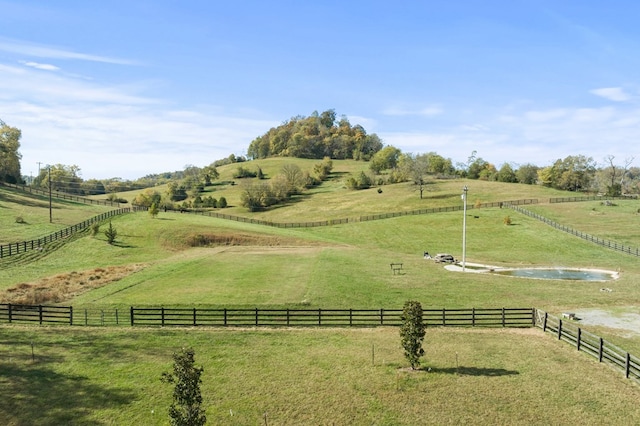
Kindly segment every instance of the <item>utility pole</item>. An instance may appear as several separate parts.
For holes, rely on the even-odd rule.
[[[40,166],[41,166],[42,163],[41,162],[37,162],[38,166],[38,177],[39,177],[41,170]]]
[[[51,178],[51,168],[52,167],[48,166],[48,177],[49,197],[49,209],[50,223],[52,223],[52,197]]]
[[[462,271],[465,272],[466,268],[466,234],[467,200],[467,196],[468,188],[465,184],[463,191],[462,197],[464,206],[463,207],[463,226],[462,259]]]

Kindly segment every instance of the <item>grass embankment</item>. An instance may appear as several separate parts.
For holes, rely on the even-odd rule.
[[[204,367],[202,391],[210,425],[296,424],[359,425],[382,424],[406,425],[425,424],[566,424],[578,418],[582,424],[637,424],[640,420],[637,404],[640,390],[603,364],[598,364],[536,330],[427,329],[427,371],[409,372],[400,352],[396,328],[359,329],[229,330],[88,329],[4,327],[3,336],[13,344],[0,347],[4,374],[0,377],[0,414],[7,425],[40,424],[167,424],[172,387],[159,382],[160,374],[171,369],[171,353],[184,345],[195,348],[196,364]],[[31,343],[34,348],[35,362],[31,361]]]

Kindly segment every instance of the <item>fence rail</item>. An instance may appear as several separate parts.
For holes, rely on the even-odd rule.
[[[103,221],[114,216],[130,212],[132,208],[123,208],[99,214],[78,224],[73,225],[49,235],[33,240],[0,245],[0,259],[33,250],[42,250],[46,244],[62,239],[87,229],[94,223]]]
[[[555,334],[559,340],[564,341],[575,347],[579,351],[585,352],[595,358],[600,362],[604,362],[610,365],[615,369],[623,372],[626,378],[632,379],[640,383],[640,359],[596,335],[582,329],[570,321],[564,321],[557,317],[552,316],[542,310],[537,310],[535,318],[535,325],[543,329],[543,331]]]
[[[0,304],[0,321],[4,321],[10,323],[20,323],[25,322],[29,323],[50,324],[65,324],[72,325],[73,311],[73,307],[62,307],[54,306],[32,305]]]
[[[615,196],[601,195],[594,196],[590,196],[570,197],[558,197],[549,199],[549,203],[579,202],[586,201],[620,199],[618,200],[638,199],[638,195]]]
[[[401,326],[402,309],[376,309],[372,310],[354,309],[207,309],[192,308],[178,309],[158,307],[148,308],[130,307],[131,326],[299,326]],[[502,327],[530,327],[534,325],[534,308],[508,308],[488,309],[472,308],[470,309],[424,309],[423,319],[427,326],[479,326]]]
[[[73,195],[57,191],[52,191],[52,198],[67,200],[86,204],[99,205],[120,207],[120,203],[115,201],[101,200],[97,200]],[[21,191],[48,197],[49,195],[49,191],[35,188],[29,185],[20,185],[0,182],[0,184],[10,188],[16,189]]]
[[[293,327],[306,326],[366,327],[371,326],[401,326],[402,309],[259,309],[228,309],[141,307],[131,307],[127,310],[77,309],[70,307],[32,305],[0,304],[0,322],[21,322],[60,323],[79,326],[109,325],[154,326],[285,326]],[[423,309],[423,320],[427,326],[531,327],[535,325],[535,308],[471,308],[469,309]]]
[[[608,248],[638,257],[640,254],[640,248],[627,246],[613,241],[600,238],[594,236],[571,228],[560,224],[536,213],[530,211],[518,206],[509,206],[520,213],[543,222],[548,225],[562,231],[599,245]]]
[[[207,210],[191,209],[167,210],[170,212],[188,213],[202,215],[222,219],[274,227],[281,228],[305,228],[327,226],[385,219],[406,216],[430,214],[448,212],[461,211],[464,206],[449,206],[423,209],[367,215],[351,218],[342,218],[319,221],[303,222],[275,222],[220,213]],[[504,205],[523,205],[538,204],[538,199],[522,199],[518,200],[486,203],[482,203],[475,206],[467,206],[468,210],[475,207],[480,208],[502,207]]]

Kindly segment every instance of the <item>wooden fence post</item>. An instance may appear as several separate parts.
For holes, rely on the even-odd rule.
[[[582,332],[581,328],[578,328],[577,343],[577,350],[580,351],[581,343],[581,336]]]
[[[9,302],[8,307],[8,317],[9,323],[12,323],[12,306]]]
[[[472,327],[476,326],[475,325],[475,308],[476,307],[472,308]]]
[[[71,305],[69,308],[69,325],[73,325],[73,308]]]
[[[227,308],[224,308],[223,315],[223,322],[224,326],[227,326]]]
[[[543,324],[543,332],[546,332],[548,316],[548,314],[549,313],[545,312]]]
[[[352,308],[350,308],[349,311],[349,325],[352,326],[353,324],[353,317]]]
[[[163,326],[164,328],[165,322],[165,312],[164,307],[161,307],[161,326]]]
[[[322,311],[320,307],[318,310],[318,324],[320,327],[321,323]]]
[[[259,325],[258,312],[258,308],[255,308],[255,326],[258,326]]]
[[[43,322],[43,309],[42,305],[39,305],[39,323],[42,324]]]
[[[130,307],[130,320],[131,326],[134,326],[134,308],[132,307]]]
[[[384,310],[382,307],[380,310],[380,325],[384,325]]]
[[[558,340],[561,340],[562,334],[562,321],[563,320],[559,319],[558,326]]]
[[[599,362],[602,362],[603,356],[603,340],[601,337],[599,340],[599,349],[598,358]]]
[[[627,351],[626,357],[625,370],[625,377],[628,378],[629,378],[630,372],[630,355]]]
[[[193,311],[193,326],[197,326],[197,318],[196,309],[194,306]]]
[[[505,327],[506,325],[505,313],[505,309],[503,306],[502,311],[502,327]]]

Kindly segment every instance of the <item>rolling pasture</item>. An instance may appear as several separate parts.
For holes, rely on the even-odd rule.
[[[432,371],[406,372],[396,329],[193,329],[110,327],[32,327],[1,325],[0,363],[3,396],[0,415],[12,424],[151,424],[166,424],[170,390],[158,380],[161,372],[170,369],[171,353],[182,346],[194,346],[197,363],[204,365],[203,392],[210,424],[498,424],[565,423],[580,418],[581,423],[639,423],[637,405],[640,387],[535,328],[514,330],[435,328],[427,330],[425,367]],[[6,299],[16,286],[43,283],[57,288],[58,304],[91,309],[127,308],[131,306],[218,307],[400,308],[407,299],[419,300],[425,308],[457,308],[536,307],[555,314],[597,308],[619,315],[640,307],[639,259],[586,242],[507,208],[470,209],[467,218],[467,261],[502,266],[553,266],[620,270],[620,279],[608,282],[553,281],[450,272],[421,254],[446,252],[461,258],[462,212],[435,213],[320,227],[284,229],[212,218],[200,215],[161,212],[155,220],[143,212],[123,215],[112,220],[119,233],[115,245],[108,245],[102,233],[77,239],[25,266],[8,259],[0,260],[0,294]],[[434,182],[422,201],[408,184],[385,185],[382,190],[346,191],[337,177],[284,206],[254,216],[233,206],[228,213],[281,222],[303,222],[459,204],[462,185],[470,186],[469,203],[568,196],[538,187],[458,180]],[[525,206],[531,210],[579,230],[637,247],[638,200],[617,200],[612,207],[596,201]],[[121,267],[132,271],[97,286],[66,293],[64,289],[82,272]],[[35,217],[43,207],[36,197],[30,206],[15,200],[25,195],[0,189],[1,221],[9,222],[19,208]],[[591,330],[635,354],[640,354],[640,335],[600,324]],[[12,241],[36,237],[28,224],[11,233]],[[54,383],[76,397],[66,410],[64,393],[45,386]],[[79,221],[95,213],[73,206]],[[403,262],[402,273],[392,275],[391,262]],[[349,174],[353,164],[335,165],[339,173]],[[505,216],[511,217],[512,225],[504,225]],[[233,192],[226,197],[235,205]]]

